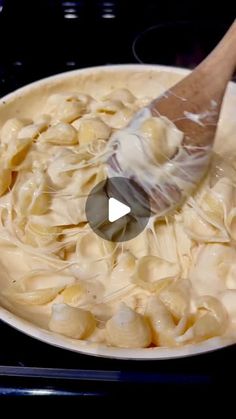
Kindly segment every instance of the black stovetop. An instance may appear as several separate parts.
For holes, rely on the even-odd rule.
[[[186,396],[196,392],[200,393],[227,386],[236,373],[236,366],[234,360],[236,352],[234,345],[223,349],[205,354],[178,359],[155,361],[116,360],[79,354],[56,348],[27,336],[0,322],[1,349],[0,354],[0,395],[61,395],[72,395],[105,396],[111,396],[119,394],[127,390],[129,396],[136,395],[140,392],[149,394],[158,392],[159,396],[165,391],[183,392]]]
[[[192,68],[212,49],[234,18],[236,11],[235,5],[228,0],[224,0],[224,7],[219,3],[214,1],[214,7],[206,8],[207,1],[199,0],[195,2],[187,0],[170,0],[166,2],[154,0],[112,0],[108,1],[94,0],[76,0],[72,1],[54,0],[0,0],[0,35],[1,43],[0,66],[0,96],[32,81],[57,73],[83,67],[99,65],[126,63],[153,63],[179,66]]]
[[[0,36],[1,42],[0,65],[0,96],[34,80],[60,72],[88,66],[127,63],[150,63],[180,66],[192,68],[211,50],[235,16],[234,4],[224,0],[224,6],[214,4],[214,8],[208,11],[204,6],[204,19],[202,14],[203,1],[193,2],[186,1],[158,2],[153,0],[137,1],[114,0],[104,1],[87,0],[79,1],[41,0],[37,2],[28,0],[0,0]],[[58,396],[75,395],[100,397],[123,393],[127,395],[142,393],[169,391],[191,393],[195,390],[204,391],[227,384],[236,372],[234,360],[236,353],[235,346],[203,355],[181,359],[160,361],[125,361],[85,356],[53,347],[33,339],[0,322],[0,395],[54,395]]]

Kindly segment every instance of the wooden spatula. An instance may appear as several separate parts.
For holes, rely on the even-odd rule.
[[[184,198],[190,194],[206,172],[210,159],[222,103],[227,85],[233,74],[236,66],[236,21],[234,21],[224,37],[203,62],[198,65],[194,71],[152,102],[147,108],[153,116],[165,117],[172,121],[179,130],[184,133],[181,148],[168,162],[168,168],[165,164],[157,170],[162,170],[161,175],[153,179],[154,170],[150,176],[150,182],[143,182],[134,165],[124,172],[121,163],[124,155],[120,158],[119,140],[114,142],[113,152],[108,161],[112,175],[129,177],[136,181],[149,195],[152,211],[158,215],[162,216],[182,202]],[[124,134],[121,140],[125,142]]]
[[[234,22],[220,42],[204,61],[197,66],[194,71],[174,86],[163,95],[152,102],[150,106],[154,115],[157,113],[165,116],[172,121],[185,134],[185,144],[202,145],[209,145],[213,143],[223,99],[227,85],[233,74],[236,66],[236,20]],[[193,119],[185,118],[190,114],[200,115],[197,123]]]

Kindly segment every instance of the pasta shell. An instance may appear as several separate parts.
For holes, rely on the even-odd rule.
[[[220,325],[224,329],[227,323],[228,319],[227,313],[224,307],[220,301],[219,300],[219,299],[212,296],[201,296],[197,302],[197,305],[198,309],[203,309],[212,313],[217,320]]]
[[[50,205],[50,212],[48,215],[48,220],[53,227],[58,225],[63,226],[73,225],[75,226],[81,224],[79,223],[87,222],[85,212],[85,207],[86,197],[76,198],[72,198],[68,199],[69,195],[65,194],[65,196],[60,196],[52,197]]]
[[[54,304],[52,307],[52,311],[50,320],[49,325],[49,329],[54,332],[59,333],[65,336],[76,339],[86,339],[94,330],[96,326],[96,322],[93,316],[89,311],[83,310],[79,308],[72,307],[66,304],[60,303],[62,304]]]
[[[179,262],[178,261],[177,244],[175,240],[174,229],[174,222],[166,222],[158,221],[154,223],[153,230],[154,234],[153,235],[152,254],[168,261],[175,264]]]
[[[133,111],[128,107],[123,107],[123,108],[119,110],[115,113],[111,113],[111,114],[105,112],[105,113],[100,114],[100,118],[110,127],[114,129],[121,129],[127,126],[128,124],[131,120],[133,115]]]
[[[204,212],[205,217],[208,222],[213,224],[216,227],[221,227],[224,223],[227,228],[227,222],[228,214],[233,204],[234,206],[234,187],[230,179],[224,177],[217,181],[215,185],[205,193],[201,199],[200,205]],[[230,234],[230,227],[228,231]]]
[[[193,242],[187,234],[185,230],[182,222],[180,217],[176,216],[175,215],[174,231],[176,250],[178,257],[179,262],[181,269],[181,274],[182,278],[184,278],[188,277],[189,271],[189,266],[192,264],[193,260],[193,251],[194,251],[196,247],[196,243]]]
[[[106,178],[105,172],[102,165],[99,167],[95,166],[85,167],[78,170],[72,175],[70,182],[65,190],[69,195],[76,196],[87,196],[93,187]]]
[[[51,116],[48,114],[40,114],[35,118],[34,123],[34,124],[42,126],[41,127],[41,130],[43,130],[39,132],[41,132],[49,126],[51,121]]]
[[[119,129],[127,125],[130,120],[132,116],[133,112],[130,108],[126,106],[119,100],[108,100],[103,102],[95,103],[91,107],[91,111],[100,117],[101,120],[112,128]]]
[[[99,139],[102,140],[107,140],[109,137],[111,132],[111,128],[98,118],[94,118],[92,119],[82,119],[80,124],[79,129],[78,135],[80,144],[86,144],[94,141]]]
[[[61,228],[54,226],[49,226],[45,224],[41,224],[33,222],[34,221],[29,221],[26,226],[25,229],[25,242],[33,246],[39,247],[48,245],[51,243],[56,241],[58,237],[61,232]]]
[[[6,227],[9,220],[9,210],[8,212],[7,208],[1,208],[0,213],[0,218],[1,228],[2,228]]]
[[[211,219],[210,222],[206,219],[206,215],[202,214],[198,214],[200,210],[196,211],[194,208],[189,208],[184,211],[183,215],[183,219],[184,225],[186,232],[190,238],[199,242],[229,242],[229,236],[227,232],[225,227],[221,224],[216,224],[216,222]]]
[[[1,164],[0,166],[0,196],[1,196],[6,192],[7,192],[11,184],[12,180],[12,173],[10,169],[6,168],[4,168]]]
[[[169,262],[163,259],[159,258],[155,256],[145,256],[138,260],[135,273],[134,272],[133,279],[134,283],[152,292],[160,288],[160,284],[159,281],[174,278],[178,276],[179,271],[179,267],[175,264]]]
[[[124,299],[126,294],[133,288],[132,282],[131,278],[135,268],[135,259],[133,255],[129,252],[125,252],[119,256],[117,260],[116,265],[106,279],[104,283],[105,287],[105,291],[104,300],[106,302],[110,302],[116,300],[120,301],[120,298]]]
[[[71,102],[75,101],[80,102],[84,105],[86,105],[90,103],[93,99],[90,95],[80,92],[61,92],[59,93],[55,93],[49,96],[48,100],[47,101],[47,107],[50,108],[55,108],[58,104],[60,102]]]
[[[140,129],[156,162],[161,164],[167,161],[175,154],[182,141],[183,137],[183,133],[177,129],[175,125],[164,117],[152,117],[147,119],[141,124]]]
[[[49,206],[50,202],[50,196],[47,190],[46,180],[44,173],[36,172],[31,175],[26,177],[26,179],[22,178],[22,184],[20,181],[17,189],[14,193],[14,198],[16,210],[23,215],[30,214],[38,215],[43,214],[48,211]]]
[[[51,144],[58,145],[73,145],[78,143],[78,138],[76,129],[74,127],[67,123],[60,122],[55,125],[52,126],[45,132],[40,136],[40,141],[43,141]]]
[[[92,314],[93,314],[97,321],[99,321],[101,326],[103,326],[113,315],[114,308],[110,305],[102,303],[100,303],[93,305],[93,307],[91,309]]]
[[[164,304],[177,322],[189,311],[190,307],[189,307],[191,295],[190,292],[191,287],[190,286],[190,282],[187,280],[178,280],[159,292],[159,297]]]
[[[132,289],[127,290],[129,291],[121,297],[122,302],[123,302],[129,307],[137,313],[143,315],[145,315],[145,313],[149,297],[150,297],[150,293],[147,291],[136,287]],[[117,300],[117,307],[118,305],[119,304]]]
[[[177,341],[182,343],[190,341],[197,342],[215,337],[221,335],[225,332],[228,325],[228,318],[227,311],[218,299],[214,297],[210,296],[203,296],[196,301],[196,306],[198,310],[195,317],[195,321],[192,327],[185,332],[185,334],[178,338],[177,337]]]
[[[214,186],[219,180],[223,178],[227,178],[234,182],[236,172],[235,169],[235,153],[231,148],[230,152],[222,152],[219,154],[215,151],[212,156],[212,162],[210,170],[209,183],[211,187],[215,187]]]
[[[91,106],[91,110],[92,112],[96,112],[98,114],[114,115],[116,112],[124,108],[124,106],[121,101],[117,100],[106,100],[108,101],[96,102],[92,103]]]
[[[25,126],[31,123],[31,121],[29,120],[13,118],[11,118],[6,121],[1,130],[0,136],[2,144],[6,145],[10,143],[15,140],[20,130]]]
[[[233,193],[234,189],[230,179],[223,177],[216,182],[212,189],[205,185],[204,191],[196,200],[196,202],[193,201],[193,208],[187,211],[184,215],[185,225],[189,235],[194,239],[200,241],[213,242],[228,242],[230,230],[227,222],[228,214],[232,206],[233,200]]]
[[[193,339],[196,341],[200,341],[212,338],[213,337],[221,335],[223,331],[221,326],[217,319],[216,318],[212,313],[206,313],[198,319],[193,327]]]
[[[70,274],[63,271],[63,273],[57,272],[51,268],[47,270],[48,269],[41,269],[39,268],[31,271],[26,274],[22,277],[17,282],[21,287],[21,291],[34,291],[36,290],[53,288],[55,286],[63,290],[67,286],[69,286],[75,282],[75,277]],[[58,261],[55,264],[57,267]],[[35,263],[34,266],[35,268]]]
[[[112,253],[114,249],[114,244],[105,240],[104,240],[96,235],[91,231],[88,231],[83,233],[79,236],[77,243],[77,254],[83,256],[81,257],[85,260],[98,260],[105,257],[112,256]]]
[[[76,119],[85,113],[87,104],[84,99],[85,95],[83,96],[83,100],[76,95],[70,94],[72,95],[64,94],[66,95],[60,94],[54,94],[49,97],[47,105],[45,111],[51,115],[52,115],[55,120],[58,121],[69,123]]]
[[[77,167],[80,161],[80,156],[73,151],[65,148],[62,148],[57,152],[51,160],[48,165],[48,173],[49,177],[55,186],[59,188],[64,188],[72,179],[73,174]]]
[[[33,139],[31,138],[26,138],[22,139],[15,139],[8,143],[8,145],[4,158],[6,167],[10,169],[14,169],[15,170],[22,162],[25,158],[31,146]]]
[[[144,256],[146,256],[150,253],[150,249],[147,234],[147,230],[144,230],[143,232],[133,239],[128,241],[129,242],[124,243],[124,248],[128,250],[133,254],[135,258],[140,258]]]
[[[135,97],[130,91],[130,90],[124,88],[122,89],[118,89],[114,90],[104,97],[105,100],[116,101],[122,102],[124,105],[132,103],[135,101]]]
[[[226,286],[227,281],[231,274],[230,271],[231,265],[235,263],[236,255],[235,249],[229,246],[217,243],[214,244],[209,244],[202,247],[197,256],[192,269],[191,269],[189,277],[192,283],[194,290],[200,295],[204,295],[209,294],[213,296],[217,296],[218,292],[224,291]]]
[[[151,331],[149,326],[147,322],[144,317],[134,311],[124,304],[121,304],[120,308],[114,316],[106,323],[106,327],[107,339],[108,343],[114,346],[126,348],[144,348],[149,346],[151,342]]]
[[[96,275],[100,274],[105,275],[110,271],[113,265],[114,261],[114,256],[113,252],[114,248],[114,244],[103,239],[97,236],[91,231],[85,232],[79,235],[76,246],[76,253],[77,259],[82,270],[88,274],[94,274],[94,268],[96,271]]]
[[[102,343],[105,344],[106,342],[105,329],[103,328],[98,328],[97,326],[93,332],[87,339],[90,342],[98,343]]]
[[[226,220],[226,226],[229,234],[231,238],[235,241],[236,241],[236,208],[232,208],[230,211]]]
[[[134,271],[136,263],[136,260],[132,253],[128,251],[125,251],[121,253],[117,260],[117,263],[113,271],[114,274],[119,274],[117,275],[124,274],[127,272],[131,273],[130,274]]]
[[[69,123],[85,113],[86,109],[85,105],[81,102],[74,101],[72,102],[60,103],[56,111],[55,116],[56,120]]]
[[[23,292],[15,291],[15,287],[10,287],[6,289],[2,292],[4,296],[15,303],[25,305],[39,305],[46,304],[53,300],[64,287],[57,287],[41,289]]]
[[[18,139],[23,139],[27,138],[34,139],[38,138],[39,134],[46,130],[48,127],[51,119],[49,115],[42,115],[35,123],[27,125],[20,129],[17,136]]]
[[[69,305],[74,306],[76,307],[81,299],[81,295],[83,292],[84,291],[82,285],[79,283],[75,284],[74,284],[66,288],[62,293],[62,295],[64,303],[68,304]]]
[[[205,213],[209,213],[209,217],[215,216],[217,222],[223,221],[231,205],[233,196],[233,186],[228,178],[221,178],[214,186],[205,193],[203,195],[202,200],[201,198],[202,203],[202,207]]]
[[[236,323],[236,290],[226,290],[221,293],[220,292],[219,298],[224,307],[225,307],[232,322]]]
[[[160,346],[171,346],[175,345],[174,338],[174,332],[175,324],[172,317],[170,313],[160,299],[156,296],[149,297],[148,303],[145,314],[145,316],[148,320],[152,330],[152,340],[155,345]]]
[[[236,289],[236,263],[233,263],[233,261],[230,265],[227,261],[227,260],[221,262],[218,267],[219,275],[222,279],[226,285],[227,288],[230,289]]]

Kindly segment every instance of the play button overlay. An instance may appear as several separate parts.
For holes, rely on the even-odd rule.
[[[113,177],[98,183],[91,191],[86,202],[86,217],[89,224],[93,231],[102,238],[114,242],[121,242],[130,240],[138,236],[145,228],[149,220],[151,213],[148,196],[144,190],[135,181],[121,177]]]
[[[130,213],[131,211],[130,207],[129,207],[121,202],[114,198],[109,198],[108,218],[108,220],[111,222],[117,221],[120,218]]]

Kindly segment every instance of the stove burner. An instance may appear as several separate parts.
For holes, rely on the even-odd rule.
[[[202,61],[218,42],[229,26],[221,23],[213,22],[184,21],[180,22],[161,24],[149,27],[134,38],[132,48],[133,54],[137,62],[144,64],[161,64],[187,68],[192,69]]]

